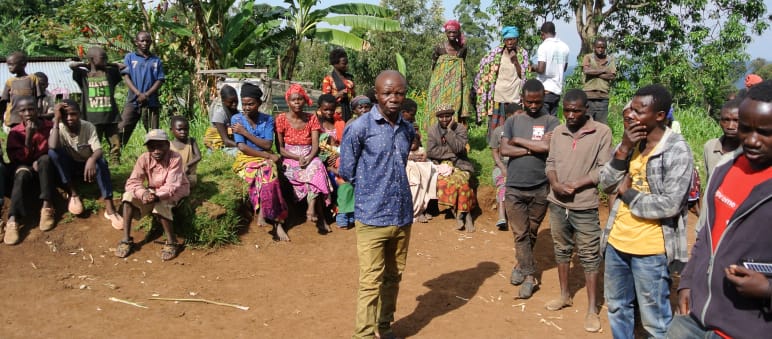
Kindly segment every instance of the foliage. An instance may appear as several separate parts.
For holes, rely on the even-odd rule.
[[[480,0],[463,0],[454,8],[453,12],[457,19],[460,23],[466,39],[467,51],[465,62],[468,84],[471,88],[475,76],[478,69],[480,60],[488,53],[490,42],[494,41],[493,36],[494,28],[490,23],[490,17],[485,11],[481,10],[480,4]]]
[[[756,58],[751,64],[751,73],[759,75],[762,79],[767,80],[772,79],[772,63],[768,63],[765,59],[761,58]]]
[[[270,14],[272,18],[281,19],[282,23],[281,28],[269,31],[263,38],[261,46],[271,46],[277,44],[285,44],[286,50],[282,57],[280,67],[280,78],[287,79],[293,78],[301,43],[304,39],[321,41],[358,51],[370,49],[371,44],[360,36],[343,30],[330,27],[319,27],[319,23],[325,23],[331,26],[342,26],[365,31],[396,32],[400,30],[399,22],[389,18],[392,14],[389,10],[376,5],[357,3],[347,3],[319,9],[312,9],[321,1],[317,0],[284,0],[288,7],[274,7]]]
[[[393,11],[395,19],[399,21],[402,31],[390,33],[372,33],[370,40],[376,48],[353,54],[357,61],[352,70],[358,84],[363,84],[367,88],[373,85],[375,78],[382,70],[398,68],[397,60],[395,56],[398,53],[404,57],[406,72],[409,88],[428,88],[431,72],[431,59],[432,47],[444,37],[440,34],[443,21],[441,7],[437,1],[433,1],[433,7],[427,8],[423,2],[416,0],[388,0],[382,2],[383,6]]]

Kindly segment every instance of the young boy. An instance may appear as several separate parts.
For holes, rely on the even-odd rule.
[[[28,75],[25,71],[28,59],[25,53],[19,52],[14,52],[7,57],[6,62],[10,73],[15,76],[8,79],[5,84],[5,87],[0,98],[0,112],[4,112],[4,131],[9,132],[12,127],[22,122],[18,112],[15,108],[18,98],[25,96],[31,96],[35,101],[35,106],[39,107],[44,96],[45,92],[40,86],[39,79],[34,75]]]
[[[77,82],[83,94],[80,110],[83,114],[83,120],[88,121],[95,126],[99,141],[106,139],[110,146],[110,162],[114,165],[119,164],[121,143],[118,126],[119,119],[118,106],[115,100],[115,88],[121,80],[120,70],[124,65],[113,63],[108,63],[106,51],[100,47],[95,46],[88,49],[87,53],[88,63],[72,63],[68,66],[73,70],[73,80]]]
[[[146,130],[155,129],[159,127],[159,115],[160,105],[158,91],[166,78],[160,58],[149,51],[153,40],[148,32],[142,31],[136,35],[134,42],[137,50],[126,55],[124,59],[125,68],[120,71],[129,90],[127,101],[122,112],[121,121],[118,126],[122,135],[121,144],[125,145],[130,138],[139,120],[141,120]]]
[[[171,142],[170,149],[180,154],[184,164],[183,168],[192,188],[197,182],[197,176],[196,171],[197,163],[201,161],[202,157],[198,145],[194,138],[189,136],[189,124],[186,118],[182,116],[173,116],[170,123],[172,132],[174,138]]]
[[[41,231],[48,231],[54,227],[54,210],[51,200],[53,189],[53,169],[48,154],[48,142],[50,131],[53,126],[53,122],[38,118],[38,108],[36,98],[29,96],[16,97],[14,112],[22,121],[13,127],[8,135],[7,150],[14,176],[11,197],[11,205],[9,210],[4,238],[4,242],[9,245],[16,245],[19,241],[19,230],[21,226],[17,219],[25,217],[31,206],[25,206],[26,199],[25,194],[29,194],[36,180],[39,185],[39,197],[43,202],[39,220],[39,227]]]
[[[89,122],[80,119],[80,110],[77,103],[68,98],[54,107],[53,127],[48,140],[49,146],[48,154],[59,175],[61,182],[67,187],[69,194],[68,211],[75,215],[83,214],[84,209],[80,198],[73,181],[73,176],[81,174],[84,181],[88,183],[96,181],[105,205],[104,217],[109,220],[115,229],[122,229],[123,225],[122,217],[115,210],[113,199],[113,192],[109,168],[103,157],[102,146],[97,135],[96,128]]]
[[[738,136],[739,112],[739,108],[742,98],[728,101],[723,106],[720,112],[719,123],[723,133],[721,137],[708,140],[705,144],[703,154],[706,173],[706,182],[708,181],[718,163],[724,155],[732,153],[741,146],[741,141]]]
[[[145,137],[145,145],[149,151],[140,155],[126,184],[122,201],[124,222],[124,238],[116,248],[115,255],[121,258],[127,257],[132,251],[135,245],[131,236],[131,218],[138,220],[151,213],[159,219],[165,233],[167,240],[161,251],[161,259],[165,261],[170,260],[176,257],[180,248],[173,229],[173,217],[172,208],[183,198],[189,195],[190,185],[183,169],[184,163],[181,157],[178,153],[171,151],[167,133],[159,129],[154,129],[149,131]]]
[[[46,119],[52,119],[54,116],[55,99],[55,95],[48,91],[49,81],[48,77],[45,73],[41,72],[35,72],[33,75],[38,78],[39,86],[44,95],[40,103],[39,117]]]

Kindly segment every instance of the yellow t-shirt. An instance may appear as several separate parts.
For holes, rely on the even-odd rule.
[[[625,253],[637,255],[652,255],[665,253],[665,248],[663,232],[659,220],[653,220],[640,218],[632,214],[627,203],[621,202],[617,212],[615,220],[608,238],[608,243],[614,246],[615,249]],[[646,178],[646,168],[649,156],[655,152],[657,145],[654,149],[646,155],[642,155],[636,146],[629,165],[629,173],[632,179],[632,183],[631,188],[643,193],[650,193],[650,189]]]

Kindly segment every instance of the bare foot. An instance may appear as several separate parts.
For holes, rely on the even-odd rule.
[[[267,223],[265,219],[262,215],[262,213],[259,213],[257,217],[257,225],[258,227],[262,227],[266,225],[267,225]]]
[[[320,234],[325,234],[333,232],[330,226],[325,219],[326,218],[321,218],[321,219],[317,221],[317,227],[319,231]]]
[[[275,228],[276,237],[281,241],[291,241],[284,229],[282,223],[276,223]]]
[[[433,218],[431,214],[427,213],[423,213],[424,218],[427,220],[432,220],[432,218]]]
[[[416,219],[416,222],[422,223],[426,223],[429,221],[426,218],[423,214],[419,214],[415,219]]]
[[[464,223],[466,231],[469,233],[475,232],[475,228],[471,212],[466,212],[465,221]]]
[[[461,211],[456,213],[456,217],[457,225],[456,230],[463,230],[465,225],[464,220],[462,217]]]
[[[307,213],[307,221],[309,221],[313,223],[316,223],[318,220],[317,216],[313,213]]]

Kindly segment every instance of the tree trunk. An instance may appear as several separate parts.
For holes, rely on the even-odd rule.
[[[584,55],[592,52],[594,40],[598,37],[598,31],[601,24],[610,13],[604,13],[603,8],[605,4],[605,0],[583,0],[574,9],[575,14],[577,33],[578,31],[581,41],[581,47],[577,58],[581,59]]]
[[[293,75],[298,53],[299,53],[299,41],[293,39],[290,41],[289,46],[285,55],[282,61],[282,65],[284,76],[284,80],[292,80]]]

